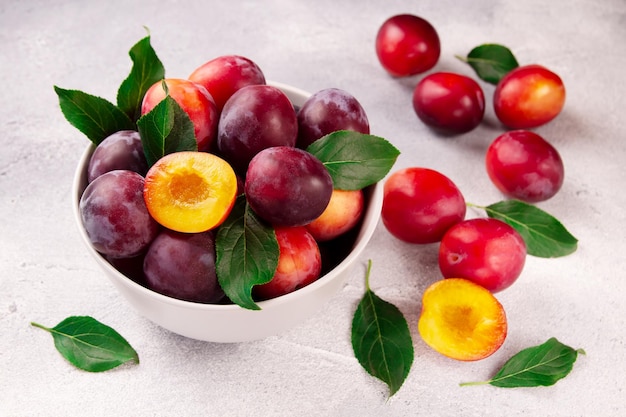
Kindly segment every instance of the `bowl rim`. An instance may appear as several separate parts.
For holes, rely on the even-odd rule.
[[[96,147],[94,143],[89,143],[80,158],[75,170],[72,186],[72,206],[75,224],[82,239],[89,252],[98,263],[109,272],[109,276],[114,277],[120,283],[139,293],[143,297],[151,298],[157,301],[178,307],[204,311],[217,311],[221,312],[247,310],[236,303],[228,304],[212,304],[200,303],[178,299],[161,294],[146,287],[136,282],[119,271],[105,259],[103,255],[94,249],[83,226],[79,208],[82,192],[87,185],[86,170],[90,158]],[[349,268],[360,255],[369,242],[378,224],[382,207],[383,193],[381,181],[366,188],[370,195],[367,208],[360,224],[360,229],[350,252],[342,261],[315,281],[310,284],[295,291],[272,299],[255,302],[260,309],[248,311],[259,311],[290,302],[294,299],[304,297],[322,287]],[[309,92],[281,83],[268,81],[267,84],[279,88],[289,95],[296,95],[306,98],[312,96]]]

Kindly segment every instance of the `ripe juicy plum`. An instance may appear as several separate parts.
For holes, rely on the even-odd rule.
[[[224,293],[218,283],[215,265],[215,244],[213,232],[191,233],[182,233],[164,229],[150,245],[144,259],[144,273],[148,287],[152,290],[168,296],[188,301],[203,303],[217,303],[224,297]]]
[[[439,72],[428,75],[417,84],[413,94],[413,106],[417,115],[426,125],[454,133],[466,133],[479,125],[483,118],[485,110],[485,100],[483,91],[476,81],[466,76],[460,74],[444,72]]]
[[[162,86],[163,81],[158,81],[150,87],[143,98],[141,110],[142,115],[149,112],[157,105],[169,94],[186,113],[189,117],[194,126],[194,132],[196,137],[197,145],[199,151],[207,151],[211,149],[217,133],[218,118],[219,116],[215,102],[209,92],[202,86],[191,81],[183,79],[168,78],[164,80],[169,91],[166,93]]]
[[[147,173],[148,166],[138,131],[126,130],[114,133],[103,140],[96,148],[89,162],[87,172],[88,182],[92,182],[97,177],[107,172],[115,170],[128,170],[136,172],[143,176]]]
[[[420,17],[408,14],[400,14],[387,19],[380,27],[376,37],[376,53],[381,64],[392,76],[407,76],[422,73],[434,67],[440,57],[440,40],[434,27],[427,21]]]
[[[307,230],[318,242],[322,242],[332,240],[354,228],[362,218],[365,202],[363,190],[344,190],[334,189],[330,201],[323,213],[310,223],[305,226]]]
[[[114,170],[101,175],[88,185],[82,195],[79,204],[80,213],[85,230],[94,248],[105,255],[118,258],[131,257],[137,255],[146,249],[158,233],[159,229],[158,223],[149,215],[143,196],[144,178],[136,172],[124,170]]]
[[[321,215],[329,203],[333,190],[333,184],[330,175],[324,165],[311,154],[298,148],[283,146],[266,149],[258,153],[249,164],[245,182],[245,191],[248,203],[253,210],[259,217],[276,226],[301,226],[309,223]]]
[[[444,278],[465,278],[488,289],[493,293],[504,290],[514,283],[521,273],[525,262],[527,251],[525,243],[520,234],[511,226],[499,220],[491,218],[477,218],[463,221],[450,228],[442,238],[439,250],[439,266]]]
[[[264,149],[275,146],[295,146],[297,137],[297,120],[295,110],[285,93],[276,87],[265,85],[250,85],[242,88],[233,94],[226,103],[220,116],[217,142],[218,150],[225,159],[229,161],[237,173],[241,175],[245,173],[250,160],[259,152]]]
[[[493,99],[494,111],[499,120],[506,126],[512,129],[528,129],[540,126],[552,120],[560,113],[564,105],[566,94],[564,84],[558,75],[542,66],[538,65],[526,65],[514,69],[505,75],[498,83],[494,92]]]
[[[547,200],[555,195],[562,186],[564,178],[564,167],[563,162],[557,150],[538,134],[524,130],[517,130],[504,133],[496,138],[490,145],[486,154],[486,167],[489,177],[497,188],[507,196],[531,203]]]
[[[213,59],[203,64],[192,72],[188,79],[205,87],[212,96],[215,101],[218,111],[221,112],[227,100],[238,90],[245,86],[250,85],[265,84],[266,82],[264,75],[260,68],[252,61],[248,58],[236,55],[224,55]]]
[[[253,294],[259,299],[269,299],[290,293],[311,283],[318,279],[320,275],[322,264],[320,251],[314,238],[302,227],[279,227],[275,229],[279,249],[279,258],[276,272],[271,281],[267,283],[253,287]]]
[[[384,184],[383,203],[381,215],[384,225],[391,234],[404,241],[411,243],[425,244],[439,241],[448,229],[464,219],[466,211],[466,206],[464,198],[457,186],[447,177],[434,170],[418,167],[409,167],[393,173]]]
[[[308,98],[300,109],[297,115],[298,123],[298,135],[297,146],[304,149],[316,140],[330,133],[340,130],[349,130],[366,134],[370,133],[369,121],[364,109],[355,97],[343,90],[335,88],[329,88],[317,92]]]

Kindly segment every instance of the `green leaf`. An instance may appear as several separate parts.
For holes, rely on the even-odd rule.
[[[329,134],[312,143],[306,150],[320,160],[326,167],[332,177],[334,188],[344,190],[356,190],[364,188],[381,180],[391,169],[400,153],[391,143],[380,137],[351,131],[341,130]]]
[[[544,343],[540,345],[524,349],[509,359],[492,379],[486,381],[461,383],[461,386],[479,385],[488,384],[499,387],[507,388],[524,387],[551,386],[569,374],[579,354],[585,354],[583,349],[574,349],[561,343],[555,338],[551,338]]]
[[[165,70],[163,65],[156,54],[150,43],[150,35],[137,42],[130,50],[129,54],[133,62],[133,66],[129,75],[122,83],[118,89],[117,98],[117,105],[132,121],[136,122],[141,117],[141,106],[144,95],[151,86],[165,77]]]
[[[460,57],[456,57],[469,64],[480,78],[485,81],[492,84],[497,84],[504,75],[519,66],[518,62],[512,52],[507,47],[496,44],[483,44],[471,50],[466,58]]]
[[[366,291],[355,312],[352,323],[352,344],[355,356],[363,368],[371,375],[383,381],[388,385],[391,397],[399,390],[408,375],[414,359],[414,352],[412,340],[407,323],[399,308],[377,296],[369,287],[369,277],[372,263],[370,259],[366,275]]]
[[[197,151],[197,143],[195,137],[194,127],[189,117],[185,112],[172,97],[168,95],[148,113],[142,116],[137,123],[138,130],[140,134],[145,155],[149,166],[153,165],[157,161],[162,157],[170,153],[182,151]]]
[[[219,229],[216,238],[216,268],[219,284],[231,301],[244,308],[257,310],[261,309],[254,301],[251,293],[253,286],[269,282],[274,275],[278,264],[279,248],[274,229],[260,220],[248,205],[243,193],[237,199],[229,216]]]
[[[135,130],[135,125],[131,119],[122,111],[113,104],[105,99],[76,90],[69,90],[54,86],[55,91],[58,97],[61,110],[67,120],[75,127],[87,136],[93,143],[97,145],[108,136],[116,132],[123,130]]]
[[[484,208],[489,216],[503,221],[510,225],[518,231],[525,241],[529,255],[546,258],[566,256],[576,251],[578,241],[556,218],[535,206],[518,200],[506,200],[491,205]]]
[[[100,372],[109,370],[127,362],[132,361],[139,364],[139,359],[137,353],[125,339],[115,330],[89,316],[73,316],[67,318],[51,329],[35,322],[30,324],[51,333],[56,348],[71,364],[80,369],[91,372]]]

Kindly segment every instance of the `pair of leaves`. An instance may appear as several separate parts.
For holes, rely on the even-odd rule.
[[[52,335],[55,346],[61,355],[77,368],[91,372],[100,372],[109,370],[128,362],[139,363],[138,354],[126,340],[115,330],[89,316],[73,316],[67,318],[55,326],[51,328],[33,322],[32,325],[48,332]]]
[[[578,240],[553,216],[537,207],[518,200],[506,200],[484,207],[468,203],[468,206],[484,209],[488,216],[505,222],[518,231],[527,245],[527,253],[533,256],[545,258],[560,257],[568,255],[576,251]]]
[[[511,51],[507,47],[497,44],[484,44],[472,49],[466,57],[457,56],[457,58],[471,66],[479,77],[483,80],[494,85],[498,83],[502,77],[512,70],[518,67],[519,63]]]
[[[120,130],[135,130],[137,121],[141,113],[141,104],[143,97],[150,86],[164,78],[165,72],[164,67],[150,44],[150,37],[146,36],[132,47],[129,54],[133,62],[131,72],[119,87],[117,95],[117,104],[112,103],[106,99],[76,90],[65,89],[55,86],[55,91],[58,97],[61,110],[68,122],[87,136],[93,143],[97,145],[108,136]]]
[[[579,354],[585,354],[583,349],[574,349],[561,343],[555,338],[551,338],[543,344],[525,349],[510,358],[492,378],[486,381],[461,383],[460,386],[483,385],[488,384],[498,387],[506,388],[548,386],[553,385],[559,380],[565,377],[570,373]]]
[[[260,309],[253,299],[252,287],[269,282],[274,275],[278,262],[279,250],[274,229],[257,217],[246,201],[245,196],[241,195],[237,199],[229,216],[219,228],[216,238],[216,269],[219,283],[230,300],[242,307],[254,310]],[[400,152],[385,139],[371,135],[348,131],[338,131],[321,138],[308,147],[307,151],[319,159],[328,169],[335,189],[353,190],[362,189],[379,181],[390,171]]]

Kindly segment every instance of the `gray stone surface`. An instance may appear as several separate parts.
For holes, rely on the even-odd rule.
[[[626,219],[624,97],[623,71],[626,66],[626,3],[622,0],[486,1],[267,1],[263,2],[10,0],[0,3],[0,294],[0,416],[283,416],[415,416],[617,416],[626,414],[624,395],[626,367],[624,223]],[[522,64],[541,63],[561,75],[568,89],[565,110],[554,122],[536,129],[558,148],[566,164],[566,181],[559,195],[539,206],[556,215],[581,241],[577,253],[561,259],[529,258],[520,281],[497,296],[507,310],[510,328],[506,343],[491,358],[469,364],[446,359],[426,347],[416,331],[422,291],[439,277],[435,259],[437,245],[413,246],[396,241],[381,224],[361,260],[373,259],[372,289],[404,312],[413,333],[416,356],[413,368],[402,389],[387,402],[385,385],[366,374],[353,356],[349,334],[352,313],[365,288],[359,267],[340,293],[318,314],[287,333],[256,342],[224,345],[189,340],[161,329],[137,314],[117,293],[87,254],[77,234],[70,205],[71,177],[88,140],[63,119],[52,85],[82,90],[114,100],[117,87],[130,71],[129,48],[150,30],[154,46],[171,77],[187,77],[196,66],[218,55],[236,53],[256,60],[268,78],[312,92],[332,86],[354,93],[368,112],[373,133],[391,140],[402,152],[395,169],[421,165],[439,170],[455,181],[470,202],[487,205],[502,199],[487,177],[483,165],[483,150],[504,129],[496,123],[490,102],[484,124],[462,137],[442,139],[418,121],[411,106],[411,90],[420,78],[392,79],[381,69],[374,52],[374,38],[379,25],[390,15],[408,12],[430,19],[442,38],[442,55],[436,69],[473,74],[455,57],[482,43],[495,42],[510,46]],[[51,326],[71,315],[90,315],[118,329],[138,351],[142,364],[93,375],[73,368],[56,353],[49,335],[29,325],[32,320]],[[511,354],[553,336],[588,353],[579,358],[571,375],[553,387],[505,390],[487,386],[460,388],[458,382],[488,378]],[[488,98],[494,88],[482,83]]]

